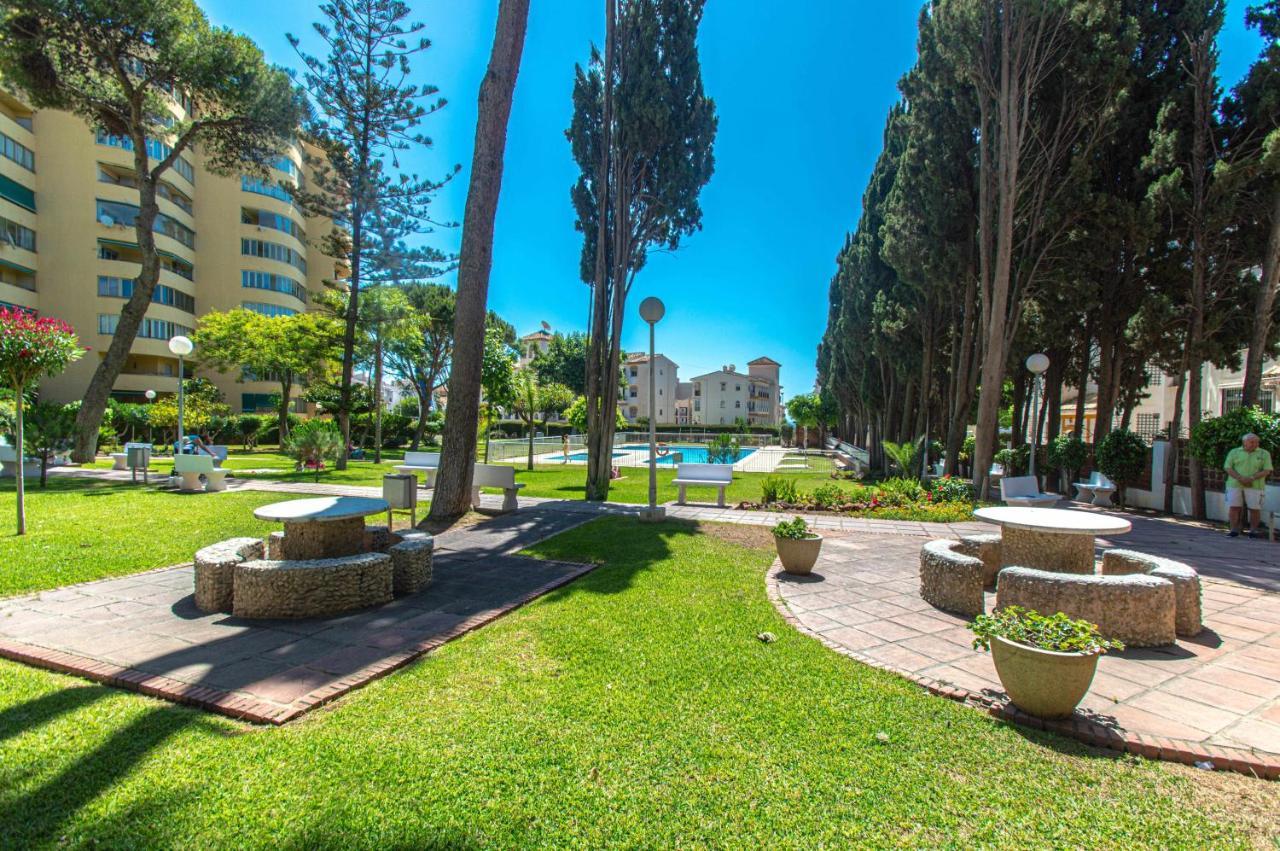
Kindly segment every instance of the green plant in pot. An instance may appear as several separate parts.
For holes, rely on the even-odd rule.
[[[1110,650],[1123,650],[1123,643],[1103,638],[1094,624],[1084,620],[1074,620],[1060,612],[1050,616],[1016,606],[1007,606],[989,615],[979,615],[969,626],[974,635],[974,649],[990,650],[1002,685],[1014,704],[1031,715],[1048,719],[1069,717],[1088,691],[1095,673],[1099,655]]]
[[[797,517],[792,520],[778,523],[772,529],[779,558],[785,571],[790,574],[799,575],[809,575],[819,555],[822,543],[822,537],[811,530],[803,518]]]

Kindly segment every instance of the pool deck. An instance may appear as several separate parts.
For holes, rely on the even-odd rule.
[[[757,447],[753,452],[732,465],[735,472],[773,472],[791,450],[776,446]],[[615,452],[615,465],[621,467],[643,467],[648,465],[648,451],[617,448]],[[573,459],[572,455],[586,450],[572,450],[568,462],[564,461],[561,452],[557,450],[549,453],[534,454],[534,464],[553,465],[557,464],[586,465],[586,460]],[[677,445],[672,444],[673,451],[678,451]],[[502,464],[513,459],[506,459]]]

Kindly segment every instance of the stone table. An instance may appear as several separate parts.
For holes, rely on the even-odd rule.
[[[253,515],[259,519],[281,521],[284,525],[284,534],[281,544],[281,558],[288,560],[309,560],[353,555],[364,552],[365,516],[388,512],[389,506],[386,500],[378,498],[340,496],[293,500],[269,504],[255,510]]]
[[[980,508],[973,512],[976,518],[1002,526],[1000,561],[1002,567],[1014,565],[1066,573],[1091,574],[1095,572],[1094,537],[1099,534],[1122,534],[1130,531],[1132,525],[1127,520],[1099,513],[1063,509],[1009,506]]]

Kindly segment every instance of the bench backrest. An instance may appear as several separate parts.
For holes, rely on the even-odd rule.
[[[179,473],[189,472],[200,473],[210,473],[214,471],[213,458],[207,455],[180,455],[174,456],[174,472]]]
[[[512,488],[515,484],[515,470],[512,466],[477,463],[474,465],[473,486],[482,487]]]
[[[1004,478],[1000,481],[1002,499],[1021,497],[1035,496],[1039,494],[1038,482],[1035,477],[1027,476]]]
[[[676,467],[676,479],[691,481],[705,481],[718,484],[732,482],[732,465],[726,464],[686,463],[678,463]]]
[[[431,467],[438,468],[440,463],[440,453],[430,452],[406,451],[404,455],[403,466],[410,466]]]
[[[227,460],[229,449],[229,447],[225,445],[208,445],[207,447],[214,457],[221,461]]]

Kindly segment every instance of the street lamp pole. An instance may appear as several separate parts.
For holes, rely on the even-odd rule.
[[[184,428],[184,358],[192,352],[194,345],[190,339],[180,334],[170,339],[168,345],[171,352],[178,357],[179,366],[178,375],[178,428],[177,453],[181,453]]]
[[[644,519],[651,521],[658,521],[664,518],[666,512],[657,506],[656,406],[656,375],[654,362],[655,354],[655,324],[662,319],[665,313],[665,306],[657,297],[648,297],[640,305],[641,318],[649,325],[649,400],[648,404],[649,422],[649,498],[648,509]]]
[[[1032,404],[1029,419],[1030,423],[1031,447],[1029,463],[1031,477],[1036,478],[1036,461],[1038,438],[1039,404],[1039,395],[1041,375],[1048,367],[1050,362],[1048,357],[1042,353],[1030,354],[1024,364],[1033,375]]]

